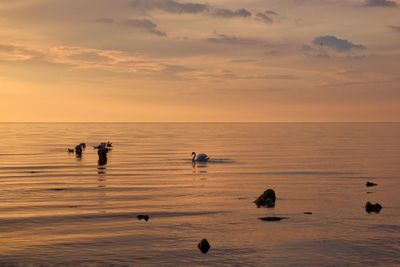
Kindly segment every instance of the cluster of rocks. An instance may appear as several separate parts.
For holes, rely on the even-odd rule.
[[[276,197],[276,192],[272,189],[266,189],[254,202],[258,208],[262,206],[269,208],[275,207]],[[371,202],[366,202],[365,208],[368,213],[374,212],[378,214],[383,207],[378,203],[372,204]],[[208,252],[211,247],[207,239],[202,239],[198,244],[198,248],[204,255]],[[275,222],[283,220],[288,219],[288,217],[269,216],[265,217],[257,218],[262,221]],[[149,221],[149,216],[147,215],[138,215],[137,218],[141,220]],[[377,184],[371,182],[367,182],[366,187],[377,186]],[[312,212],[305,212],[303,214],[312,215]]]
[[[365,211],[368,213],[373,213],[371,212],[378,213],[379,213],[383,207],[382,206],[382,205],[378,203],[372,204],[372,203],[368,201],[365,205]],[[377,186],[377,184],[369,181],[366,182],[366,187],[373,187]],[[368,192],[366,193],[370,193],[372,192]]]
[[[211,247],[207,239],[202,239],[198,244],[198,249],[204,254],[206,254],[209,250]],[[140,214],[136,216],[138,220],[143,220],[147,222],[150,218],[149,215]]]
[[[111,142],[108,141],[107,143],[105,142],[103,142],[93,148],[99,150],[97,151],[99,159],[98,158],[98,163],[100,166],[108,164],[107,163],[107,153],[111,150],[113,146]],[[68,148],[68,153],[75,153],[75,154],[77,158],[81,158],[84,150],[85,150],[86,146],[86,144],[85,143],[81,143],[78,145],[74,147],[76,148],[72,149]]]
[[[276,197],[276,192],[272,189],[266,189],[254,202],[258,208],[263,206],[269,208],[275,207]],[[373,204],[370,202],[366,202],[365,208],[368,213],[374,212],[378,214],[383,207],[378,203]],[[208,252],[211,247],[207,239],[202,239],[198,244],[198,248],[204,255]],[[288,219],[288,217],[269,216],[265,217],[258,218],[259,220],[271,222],[275,222],[283,220]],[[148,221],[150,216],[146,215],[137,215],[138,220],[143,220]],[[368,187],[377,186],[377,184],[371,182],[367,182],[366,185]],[[312,212],[305,212],[303,214],[312,215]],[[106,147],[104,142],[101,147]],[[98,148],[99,150],[102,148]]]

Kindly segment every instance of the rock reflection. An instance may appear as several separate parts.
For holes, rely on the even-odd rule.
[[[101,188],[106,187],[106,183],[105,185],[106,179],[106,166],[104,165],[99,165],[97,169],[98,169],[98,180],[99,184],[98,187]]]

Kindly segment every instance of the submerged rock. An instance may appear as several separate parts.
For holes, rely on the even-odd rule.
[[[99,159],[98,161],[98,165],[106,165],[107,163],[108,158],[107,160],[107,158],[108,148],[105,147],[98,150],[98,155]]]
[[[103,142],[98,145],[99,146],[94,146],[94,149],[100,149],[98,150],[105,148],[111,149],[112,147],[112,143],[111,143],[108,141],[107,143]]]
[[[377,186],[377,184],[372,182],[367,181],[366,186],[369,187]]]
[[[204,254],[206,254],[211,247],[209,243],[206,239],[203,239],[199,242],[198,246],[199,250]]]
[[[379,213],[383,207],[378,203],[374,204],[370,203],[372,202],[367,202],[365,206],[365,208],[366,212],[370,213],[372,212]]]
[[[82,146],[81,145],[77,145],[75,148],[75,152],[78,157],[82,156]]]
[[[137,215],[138,220],[145,220],[147,222],[149,220],[149,216],[147,215]]]
[[[275,191],[272,189],[267,189],[266,191],[255,200],[255,205],[256,203],[257,207],[264,206],[269,207],[273,207],[275,206],[276,196]]]
[[[270,222],[280,221],[284,219],[289,219],[286,217],[261,217],[263,218],[258,218],[259,220],[266,221],[272,221]]]
[[[106,165],[107,163],[107,154],[111,149],[112,145],[113,144],[109,142],[107,143],[103,142],[98,145],[99,146],[93,146],[95,147],[93,148],[98,150],[98,154],[99,158],[98,163],[99,166]]]

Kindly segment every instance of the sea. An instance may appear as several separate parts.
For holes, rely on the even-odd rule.
[[[0,266],[400,266],[400,123],[0,123]],[[273,189],[277,197],[274,208],[257,207],[254,202],[266,189]],[[113,146],[106,165],[99,167],[96,145],[110,141]],[[207,154],[211,159],[206,163],[192,163],[191,152]],[[86,147],[81,158],[66,150],[84,142]],[[379,213],[368,213],[365,208],[367,202],[384,206]],[[211,247],[205,255],[199,250],[198,244],[202,239],[207,239]],[[262,217],[283,217],[282,221],[262,221]],[[149,215],[149,221],[137,219],[137,215]],[[368,181],[378,184],[372,188],[365,185]]]

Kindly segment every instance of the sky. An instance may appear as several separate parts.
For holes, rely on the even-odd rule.
[[[0,0],[0,122],[348,122],[400,122],[400,0],[392,0],[150,0]]]

